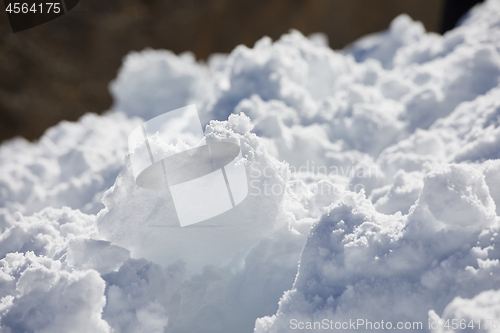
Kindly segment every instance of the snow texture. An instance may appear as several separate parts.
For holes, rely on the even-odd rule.
[[[265,36],[252,47],[238,46],[228,55],[213,55],[207,63],[196,62],[191,54],[176,55],[168,51],[145,50],[128,55],[110,89],[116,103],[102,116],[88,114],[75,123],[63,122],[48,130],[37,143],[18,138],[0,145],[0,332],[173,332],[241,332],[272,333],[291,332],[291,323],[340,322],[361,319],[373,322],[423,322],[422,332],[463,332],[440,324],[430,328],[428,322],[476,321],[473,331],[494,331],[492,321],[500,325],[500,0],[489,0],[471,10],[458,27],[442,36],[426,32],[421,24],[404,15],[397,17],[386,31],[363,38],[341,51],[330,50],[323,35],[304,36],[294,30],[274,42]],[[232,141],[240,145],[249,183],[249,196],[233,210],[191,227],[180,228],[169,191],[145,190],[135,184],[128,155],[127,136],[138,125],[164,112],[196,103],[208,141]],[[177,146],[188,140],[191,133],[181,132]],[[357,331],[372,331],[364,326]]]

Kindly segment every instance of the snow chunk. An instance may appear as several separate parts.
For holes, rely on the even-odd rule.
[[[60,262],[43,257],[37,257],[32,251],[25,254],[16,253],[8,254],[4,259],[0,260],[0,289],[2,297],[0,307],[2,316],[0,329],[10,332],[67,332],[111,332],[109,325],[101,317],[102,310],[106,301],[104,295],[105,283],[95,270],[69,272],[63,269]]]
[[[469,166],[463,165],[449,165],[444,168],[431,172],[425,177],[422,192],[416,209],[426,206],[434,217],[441,222],[448,226],[466,227],[481,226],[488,225],[496,215],[495,210],[495,204],[490,195],[489,190],[485,182],[483,173]]]
[[[210,94],[210,88],[208,74],[205,68],[196,63],[194,56],[190,53],[184,53],[178,56],[169,51],[165,51],[144,50],[146,51],[130,53],[125,59],[117,78],[109,86],[114,99],[113,109],[121,111],[130,116],[139,116],[147,120],[162,114],[167,110],[174,110],[192,104],[202,103]]]

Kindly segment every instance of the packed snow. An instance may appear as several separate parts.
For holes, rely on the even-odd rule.
[[[252,47],[238,46],[229,54],[213,55],[207,63],[199,62],[189,53],[177,55],[163,49],[129,53],[110,89],[115,103],[103,116],[88,114],[75,123],[63,122],[48,130],[38,142],[32,143],[18,137],[0,145],[0,332],[139,332],[206,333],[322,331],[357,322],[356,331],[370,331],[385,322],[377,331],[390,331],[402,324],[406,331],[463,332],[462,326],[452,327],[451,322],[466,323],[469,332],[494,332],[500,325],[500,0],[489,0],[471,10],[458,27],[442,36],[426,32],[422,25],[404,14],[394,19],[387,31],[365,37],[341,51],[330,50],[323,35],[305,36],[294,30],[274,42],[265,36]],[[191,227],[180,228],[169,192],[143,189],[135,184],[128,153],[128,134],[140,124],[162,113],[194,103],[200,113],[207,140],[230,140],[240,145],[249,183],[249,196],[233,210]],[[178,133],[179,143],[190,138],[188,131]]]

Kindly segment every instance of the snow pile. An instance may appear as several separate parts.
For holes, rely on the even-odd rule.
[[[101,313],[106,301],[104,294],[105,283],[96,271],[92,270],[84,271],[69,271],[61,266],[61,261],[55,261],[43,256],[37,256],[32,252],[22,253],[10,253],[0,261],[1,269],[1,295],[2,331],[11,332],[111,332],[109,324],[102,318]]]
[[[67,206],[80,209],[84,212],[96,214],[103,207],[100,201],[102,195],[113,183],[122,168],[122,159],[127,149],[127,142],[116,139],[126,137],[131,130],[140,123],[138,119],[128,118],[119,112],[101,117],[91,114],[84,115],[78,123],[63,122],[47,131],[37,144],[32,144],[21,138],[15,139],[1,146],[0,151],[0,161],[2,168],[0,175],[0,207],[5,207],[12,211],[18,211],[24,214],[31,214],[47,207],[61,208]]]
[[[251,195],[241,204],[217,218],[213,218],[189,228],[180,228],[172,199],[169,192],[137,188],[130,167],[120,174],[114,187],[107,192],[103,199],[106,206],[97,216],[97,223],[101,236],[131,250],[132,256],[138,258],[145,257],[157,263],[166,265],[182,259],[188,264],[189,271],[197,271],[207,264],[227,265],[231,260],[236,260],[235,253],[244,256],[262,238],[271,234],[273,227],[277,222],[278,211],[284,192],[266,193],[263,186],[279,188],[284,190],[287,176],[286,165],[275,160],[265,152],[256,135],[250,133],[251,123],[249,117],[232,115],[227,122],[212,122],[206,129],[207,138],[232,138],[240,146],[245,159],[242,163],[254,166],[252,171],[249,167],[247,171],[253,181],[250,191],[256,195]],[[269,170],[275,172],[271,176]],[[258,177],[253,177],[252,172]]]
[[[500,0],[490,0],[472,10],[460,26],[443,36],[425,32],[422,25],[403,15],[395,19],[387,31],[364,38],[339,53],[328,48],[321,36],[305,37],[295,30],[274,42],[264,37],[252,48],[238,46],[231,54],[213,56],[207,64],[197,63],[191,55],[149,50],[129,55],[110,88],[115,100],[114,109],[102,116],[86,115],[76,123],[64,122],[50,129],[36,144],[17,139],[0,145],[0,332],[252,332],[288,332],[292,329],[321,322],[342,323],[360,319],[374,323],[422,323],[422,331],[443,332],[453,330],[441,325],[447,320],[472,321],[484,323],[499,320],[500,254],[498,250],[500,195]],[[209,140],[229,140],[240,145],[249,183],[249,196],[235,209],[191,227],[179,228],[170,192],[137,188],[128,159],[127,134],[147,119],[195,102]],[[182,132],[178,140],[188,140],[190,133]],[[372,331],[371,327],[359,326],[359,331]]]
[[[141,53],[132,53],[125,58],[121,69],[116,80],[111,83],[110,88],[111,92],[115,97],[114,107],[128,115],[137,115],[147,120],[165,112],[165,110],[173,110],[199,101],[211,92],[212,88],[208,83],[208,70],[202,66],[198,65],[191,53],[185,53],[178,56],[169,51],[162,51],[146,50]]]
[[[457,302],[456,297],[471,298],[485,290],[496,290],[500,282],[498,254],[494,247],[498,238],[499,220],[495,213],[495,206],[481,173],[467,165],[449,165],[430,173],[425,177],[422,193],[408,215],[397,214],[389,215],[378,213],[370,202],[361,194],[349,194],[329,207],[328,211],[312,229],[301,257],[300,267],[293,289],[286,293],[280,303],[280,308],[276,317],[259,319],[256,332],[288,332],[293,319],[303,322],[320,322],[325,318],[338,322],[361,319],[373,322],[391,322],[395,326],[397,322],[422,322],[427,325],[427,314],[431,310],[440,315],[450,302]],[[358,330],[371,331],[368,327],[362,326]]]

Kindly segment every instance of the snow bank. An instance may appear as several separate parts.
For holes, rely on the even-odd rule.
[[[169,51],[146,50],[140,53],[134,52],[124,58],[122,67],[117,77],[110,85],[110,90],[114,99],[113,109],[121,111],[130,116],[138,116],[148,120],[162,114],[167,110],[173,110],[199,101],[211,92],[207,69],[197,63],[192,53],[184,53],[178,56]]]
[[[320,322],[325,318],[338,322],[361,319],[373,322],[391,322],[395,327],[397,322],[422,322],[427,325],[429,311],[442,313],[446,306],[457,297],[470,298],[485,290],[498,288],[498,253],[494,249],[500,221],[494,212],[495,207],[480,172],[465,166],[451,165],[430,174],[425,178],[422,193],[408,215],[386,215],[377,212],[370,201],[362,195],[349,194],[331,206],[328,211],[312,229],[302,254],[298,273],[293,288],[285,294],[280,303],[280,308],[276,316],[258,319],[256,332],[289,332],[291,321],[308,322]],[[360,331],[373,331],[369,327],[361,326]]]
[[[96,214],[103,207],[100,201],[102,195],[114,182],[123,165],[123,157],[128,148],[126,140],[122,141],[134,127],[140,124],[139,119],[129,118],[120,113],[101,115],[88,114],[82,117],[78,123],[63,122],[48,130],[36,145],[21,138],[12,140],[0,146],[0,161],[2,168],[0,175],[0,207],[5,207],[12,211],[19,211],[28,215],[47,207],[61,208],[67,206],[80,209],[84,212]]]
[[[111,111],[102,116],[88,114],[75,123],[64,122],[52,128],[35,144],[18,138],[0,145],[0,332],[252,332],[289,332],[294,324],[323,321],[342,322],[359,319],[372,322],[423,322],[422,331],[447,332],[443,325],[427,326],[448,320],[500,320],[498,296],[500,254],[498,250],[500,198],[500,1],[490,0],[472,10],[460,26],[443,36],[425,32],[422,25],[403,15],[395,19],[387,31],[362,39],[340,53],[330,50],[318,35],[309,39],[294,30],[274,42],[265,37],[252,48],[239,46],[228,55],[214,55],[207,64],[197,63],[191,55],[149,50],[129,55],[110,87],[115,102]],[[161,113],[193,103],[197,106],[209,140],[230,140],[240,145],[249,183],[249,196],[233,210],[194,226],[180,229],[169,192],[147,190],[136,187],[129,163],[127,135],[144,121]],[[188,139],[189,133],[179,133],[179,139]]]
[[[63,268],[60,261],[54,261],[46,257],[38,257],[32,252],[23,253],[11,253],[0,261],[1,273],[0,282],[2,298],[1,304],[2,324],[0,331],[5,332],[111,332],[109,324],[100,316],[106,301],[104,295],[105,283],[96,271],[77,271],[69,272]]]

